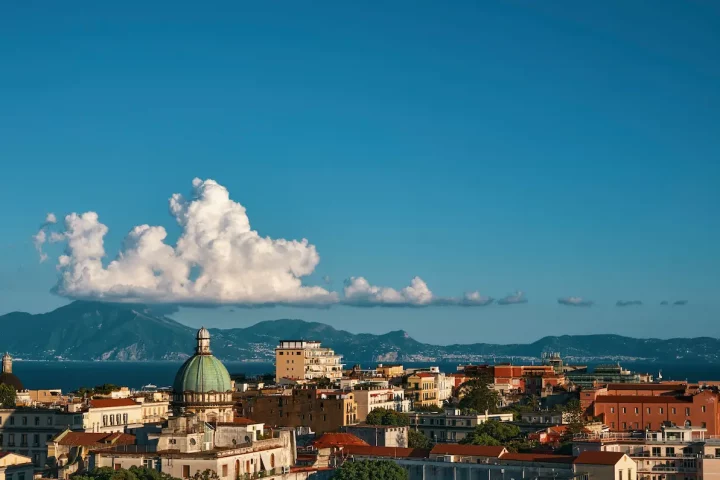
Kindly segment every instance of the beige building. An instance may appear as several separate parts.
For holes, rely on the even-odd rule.
[[[33,480],[34,465],[29,457],[13,453],[0,451],[0,480]]]
[[[77,404],[70,406],[70,409],[79,408],[83,413],[83,428],[85,432],[102,433],[124,432],[129,428],[137,428],[143,425],[143,405],[129,398],[124,398],[114,399],[108,398],[106,399],[90,399],[87,404]]]
[[[248,437],[248,425],[231,423],[209,424],[198,420],[196,415],[172,418],[168,421],[168,425],[153,439],[156,444],[131,448],[118,447],[110,450],[102,449],[93,452],[91,463],[91,467],[129,468],[133,466],[143,466],[155,469],[176,478],[187,479],[198,473],[208,469],[216,473],[219,480],[232,480],[247,478],[267,477],[288,472],[295,462],[296,452],[293,432],[286,430],[275,431],[267,438],[252,441]]]
[[[513,421],[513,413],[463,415],[459,409],[448,408],[442,413],[410,413],[410,427],[419,430],[434,442],[442,443],[445,442],[454,443],[459,442],[463,439],[479,425],[489,420],[505,422],[509,422]]]
[[[357,405],[357,422],[363,422],[372,410],[380,408],[401,412],[409,412],[410,408],[410,400],[405,398],[405,391],[401,388],[385,388],[377,386],[370,386],[366,384],[360,384],[355,387],[353,391]]]
[[[88,467],[88,456],[91,449],[108,449],[122,445],[133,445],[136,441],[136,436],[123,433],[89,433],[66,430],[47,442],[47,457],[46,468],[43,472],[44,477],[67,479],[72,474],[86,471]]]
[[[335,353],[331,348],[321,347],[320,342],[299,340],[283,340],[275,350],[275,357],[276,371],[275,380],[279,383],[281,379],[300,380],[309,380],[323,378],[327,378],[333,381],[338,381],[342,378],[343,372],[342,356]]]
[[[384,378],[388,378],[402,377],[404,374],[404,370],[403,365],[399,364],[383,364],[381,363],[377,365],[376,371]]]

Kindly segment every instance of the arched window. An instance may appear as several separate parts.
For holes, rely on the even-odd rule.
[[[273,469],[275,468],[275,457],[274,453],[272,453],[270,459],[270,468]]]
[[[248,460],[247,459],[246,464],[245,473],[250,473],[250,461]]]

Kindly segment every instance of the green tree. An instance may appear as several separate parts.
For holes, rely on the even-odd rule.
[[[571,438],[575,435],[582,432],[586,425],[586,421],[582,407],[578,399],[571,399],[565,406],[563,410],[564,421],[567,423],[567,436]]]
[[[202,472],[198,471],[192,476],[192,480],[218,480],[219,478],[217,474],[214,470],[208,469],[207,469]]]
[[[407,471],[392,461],[386,460],[367,460],[365,461],[346,461],[341,467],[337,469],[331,479],[335,480],[409,480],[409,475]]]
[[[459,387],[459,395],[460,399],[459,406],[462,409],[471,409],[480,412],[488,411],[491,413],[497,413],[500,400],[499,393],[491,387],[492,382],[488,376],[479,376],[466,382]]]
[[[156,470],[143,467],[137,467],[133,466],[129,470],[123,469],[115,470],[109,467],[103,467],[94,469],[81,475],[72,476],[73,480],[179,480],[167,474],[159,472]]]
[[[433,443],[430,438],[425,435],[421,432],[413,429],[408,430],[408,446],[411,448],[415,448],[430,449],[433,447]]]
[[[0,387],[0,408],[15,408],[16,404],[16,393],[15,388],[11,385],[6,385],[2,384]]]
[[[444,411],[442,407],[435,405],[418,405],[413,407],[413,411],[421,413],[443,413]]]
[[[501,422],[494,420],[490,420],[479,425],[468,435],[460,443],[479,445],[504,445],[521,436],[521,430],[516,426],[505,422]]]
[[[409,418],[406,414],[394,411],[394,410],[382,408],[373,409],[366,417],[366,423],[369,425],[386,425],[405,426],[409,425]]]

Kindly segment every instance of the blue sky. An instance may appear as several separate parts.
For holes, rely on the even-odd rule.
[[[394,2],[390,5],[339,2],[213,3],[170,2],[153,6],[131,1],[118,6],[94,2],[32,6],[21,3],[0,5],[0,156],[4,181],[0,194],[3,224],[0,254],[0,313],[16,310],[43,312],[68,301],[49,292],[57,282],[56,262],[62,246],[48,246],[49,261],[40,264],[31,240],[46,213],[97,212],[108,229],[104,247],[112,260],[128,231],[138,224],[165,225],[171,242],[181,233],[167,209],[172,193],[189,194],[193,177],[216,179],[246,208],[253,229],[272,238],[308,239],[318,250],[321,263],[303,281],[341,291],[344,279],[362,275],[374,284],[401,289],[419,275],[438,296],[453,296],[469,290],[498,298],[517,290],[525,291],[529,303],[509,306],[398,308],[255,308],[183,309],[176,318],[193,325],[244,326],[265,319],[292,317],[322,321],[348,330],[379,332],[403,328],[422,341],[532,341],[545,334],[609,332],[640,336],[718,336],[720,244],[720,6],[710,1],[562,2]],[[596,302],[590,309],[559,305],[558,297],[577,296]],[[643,300],[641,307],[614,307],[616,300]],[[660,307],[660,301],[689,300],[685,307]]]

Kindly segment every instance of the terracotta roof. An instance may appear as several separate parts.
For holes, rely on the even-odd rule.
[[[623,384],[608,384],[607,387],[608,390],[672,390],[685,389],[686,384],[682,383],[669,383],[665,384],[643,383],[637,383],[633,384],[629,383]]]
[[[597,397],[595,401],[597,403],[665,403],[663,404],[672,403],[692,403],[692,396],[647,396],[625,395],[603,395]]]
[[[436,455],[457,455],[472,456],[499,457],[506,451],[504,446],[484,446],[472,445],[450,444],[436,444],[433,448],[430,453]]]
[[[244,417],[237,417],[235,418],[234,418],[232,423],[240,425],[250,425],[263,424],[264,422],[257,421]]]
[[[108,433],[68,432],[61,436],[57,442],[59,445],[74,446],[95,446],[100,444],[117,445],[130,445],[135,444],[135,436],[133,435],[117,432],[108,434]]]
[[[313,446],[316,448],[342,447],[351,445],[362,446],[369,446],[369,444],[361,439],[351,434],[345,433],[325,433],[313,442]]]
[[[607,465],[615,465],[626,455],[621,452],[597,451],[584,451],[575,459],[573,463],[578,464]]]
[[[428,458],[430,451],[429,449],[409,448],[387,447],[350,445],[343,448],[343,454],[377,457],[398,458]]]
[[[573,463],[574,457],[567,455],[544,454],[532,453],[505,453],[499,459],[507,461],[532,462],[559,463]]]
[[[418,373],[414,375],[423,378],[435,377],[435,375],[431,373],[421,372],[423,373]]]
[[[89,406],[92,408],[108,408],[115,407],[132,406],[136,406],[140,404],[135,401],[128,398],[121,399],[93,399],[89,401]]]

